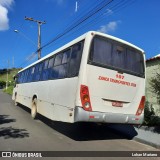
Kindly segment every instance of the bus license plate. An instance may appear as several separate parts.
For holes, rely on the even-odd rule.
[[[123,107],[123,103],[121,102],[112,102],[112,106],[119,107]]]

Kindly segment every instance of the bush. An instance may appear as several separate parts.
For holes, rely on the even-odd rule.
[[[155,126],[160,125],[160,117],[156,116],[151,116],[150,125]]]
[[[7,73],[7,69],[0,69],[0,74],[3,74]]]
[[[147,100],[145,104],[144,115],[144,125],[148,125],[152,126],[159,125],[160,123],[160,117],[156,116],[155,117],[155,113],[154,109],[151,104],[150,105],[148,101]]]
[[[6,82],[4,81],[0,81],[0,88],[4,88],[2,87],[6,86]]]

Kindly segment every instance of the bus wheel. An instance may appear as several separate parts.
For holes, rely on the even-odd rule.
[[[17,95],[15,95],[14,104],[16,106],[18,106],[17,97]]]
[[[37,110],[37,98],[34,98],[32,102],[31,115],[32,118],[35,119],[37,118],[37,113],[38,115]]]

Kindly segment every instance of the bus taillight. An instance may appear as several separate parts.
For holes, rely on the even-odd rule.
[[[145,104],[145,96],[142,96],[138,109],[136,113],[136,116],[138,116],[143,112]]]
[[[89,90],[87,86],[83,85],[81,85],[80,94],[82,106],[84,109],[84,110],[88,111],[92,111],[91,102],[90,101]]]

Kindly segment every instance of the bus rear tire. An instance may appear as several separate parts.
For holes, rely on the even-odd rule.
[[[31,115],[31,116],[33,119],[37,119],[38,115],[37,110],[37,98],[34,98],[32,102]]]

